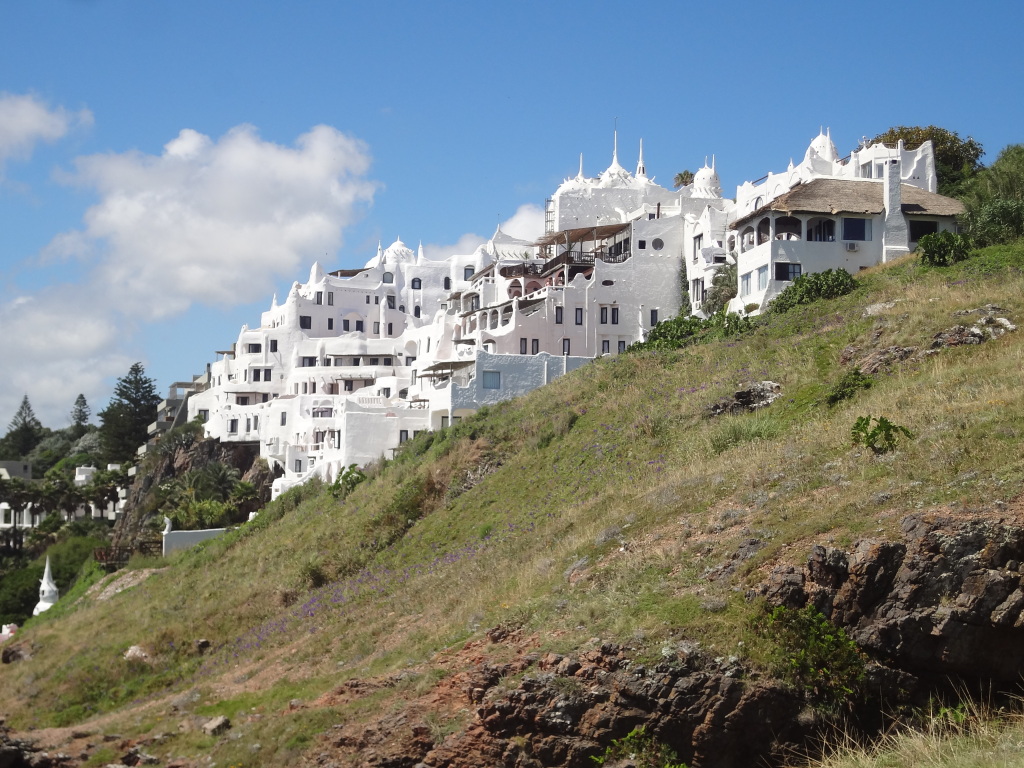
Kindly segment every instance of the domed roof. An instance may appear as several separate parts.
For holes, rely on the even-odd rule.
[[[819,135],[812,140],[805,155],[805,160],[810,158],[813,154],[832,162],[838,161],[840,159],[836,148],[830,137],[830,129],[827,129],[823,132],[819,131]]]
[[[414,262],[416,257],[414,252],[403,242],[397,238],[396,241],[386,249],[383,252],[380,263],[393,265],[398,263],[407,262]]]
[[[721,197],[722,192],[720,180],[716,170],[714,160],[709,168],[706,159],[703,167],[698,170],[694,176],[692,184],[693,194],[694,197],[712,198],[717,198]]]

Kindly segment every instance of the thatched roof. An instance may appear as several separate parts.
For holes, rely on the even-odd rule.
[[[541,246],[558,244],[570,247],[573,243],[602,240],[620,233],[629,227],[631,223],[618,223],[563,230],[558,232],[545,234],[532,245]]]
[[[877,181],[822,178],[801,184],[756,210],[734,222],[731,227],[735,229],[769,212],[836,215],[842,213],[868,215],[884,213],[883,183]],[[957,200],[930,192],[909,184],[901,184],[902,213],[909,215],[954,216],[963,212],[963,205]]]

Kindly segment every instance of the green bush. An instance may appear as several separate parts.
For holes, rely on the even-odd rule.
[[[843,269],[830,269],[825,271],[800,275],[794,281],[768,304],[767,313],[781,314],[801,305],[809,304],[822,299],[831,299],[851,293],[856,289],[857,283],[853,277]]]
[[[326,487],[328,491],[335,500],[343,500],[355,487],[366,479],[366,474],[360,470],[356,464],[351,464],[340,473],[334,482]]]
[[[686,768],[685,764],[679,761],[675,751],[646,734],[643,726],[638,726],[624,737],[614,740],[602,755],[590,758],[599,766],[618,764],[619,761],[628,759],[634,768]]]
[[[833,406],[845,400],[852,398],[858,391],[870,388],[873,384],[873,378],[861,372],[859,368],[855,368],[846,372],[830,390],[825,400],[829,406]]]
[[[865,657],[853,640],[848,637],[843,629],[835,626],[812,605],[801,609],[777,607],[758,617],[754,622],[755,631],[772,642],[775,647],[772,657],[772,672],[804,693],[814,705],[826,709],[834,709],[857,690],[865,675]]]
[[[854,445],[861,444],[869,448],[876,454],[888,453],[896,448],[901,436],[907,439],[913,439],[913,435],[906,427],[893,423],[884,416],[875,418],[869,415],[860,417],[856,420],[851,430],[851,435]]]
[[[630,352],[677,349],[691,345],[736,336],[746,332],[755,327],[750,319],[734,314],[729,314],[722,311],[704,320],[694,316],[679,316],[662,322],[651,329],[645,341],[633,344],[628,348]]]
[[[965,236],[947,231],[943,231],[922,236],[917,244],[922,263],[928,266],[947,266],[965,260],[969,254],[969,241]]]

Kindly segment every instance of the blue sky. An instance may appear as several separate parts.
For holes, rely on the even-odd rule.
[[[631,169],[642,136],[648,173],[668,187],[675,171],[697,168],[713,153],[726,191],[800,157],[820,126],[829,126],[841,154],[893,124],[939,125],[983,142],[990,160],[1006,144],[1024,141],[1020,85],[1024,60],[1018,38],[1024,12],[1018,4],[930,2],[791,3],[431,2],[352,3],[332,2],[73,0],[0,1],[0,360],[0,430],[6,425],[25,392],[47,426],[64,426],[75,396],[82,391],[97,412],[108,399],[114,379],[140,359],[162,391],[173,380],[188,379],[235,339],[242,323],[257,324],[274,291],[284,293],[318,259],[331,269],[357,266],[398,237],[437,256],[474,244],[502,222],[522,232],[536,224],[536,210],[562,179],[575,174],[580,151],[589,176],[607,167],[617,120],[621,163]]]

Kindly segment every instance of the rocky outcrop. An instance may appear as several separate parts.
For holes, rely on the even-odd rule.
[[[69,756],[62,753],[51,754],[38,748],[32,743],[25,740],[13,738],[0,718],[0,768],[67,768],[78,763]]]
[[[394,768],[477,768],[484,765],[523,768],[591,766],[611,740],[623,737],[640,725],[648,735],[672,748],[692,768],[782,764],[782,756],[808,739],[816,724],[814,718],[800,717],[804,703],[794,692],[774,683],[747,679],[748,672],[735,660],[712,660],[685,643],[663,651],[664,662],[648,667],[632,662],[626,650],[611,643],[575,656],[527,654],[503,664],[481,662],[465,681],[464,701],[474,714],[466,729],[436,742],[425,722],[418,722],[406,712],[390,715],[357,733],[340,736],[334,745],[359,756],[360,764]],[[510,687],[505,683],[510,677],[525,673],[520,683]]]
[[[724,399],[712,405],[708,409],[707,415],[712,417],[727,414],[735,414],[755,411],[768,406],[781,396],[781,385],[772,381],[762,381],[753,383],[745,389],[739,390],[734,393],[733,397]]]
[[[190,445],[177,447],[164,455],[151,453],[138,466],[136,475],[127,495],[124,514],[115,525],[113,547],[133,547],[153,534],[148,531],[150,520],[162,518],[155,495],[158,487],[191,470],[200,469],[217,462],[236,468],[242,473],[242,480],[253,484],[257,492],[255,509],[269,502],[274,474],[259,458],[259,447],[253,443],[222,443],[218,440],[198,440]]]
[[[786,567],[776,570],[762,591],[772,604],[794,607],[813,604],[836,624],[843,627],[859,645],[884,664],[924,677],[949,676],[1006,687],[1018,687],[1024,674],[1024,580],[1020,569],[1024,559],[1024,527],[1014,521],[919,513],[902,520],[902,541],[862,540],[849,552],[817,545],[803,568]]]

